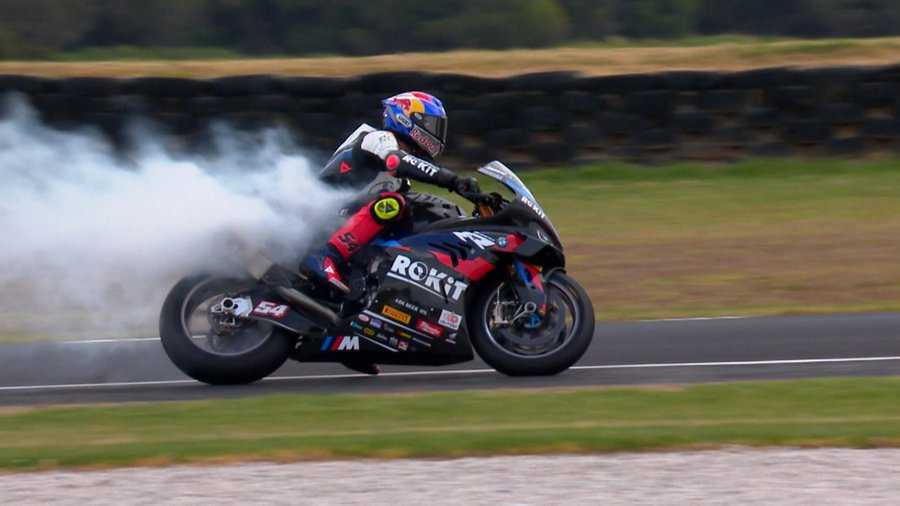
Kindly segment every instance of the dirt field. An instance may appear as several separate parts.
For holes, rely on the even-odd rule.
[[[377,72],[410,70],[500,76],[542,71],[569,70],[594,75],[655,72],[673,70],[733,70],[777,66],[878,65],[900,62],[900,38],[851,39],[725,42],[686,47],[624,47],[608,45],[531,50],[490,51],[478,50],[387,55],[367,57],[328,57],[283,59],[127,61],[45,62],[0,62],[0,74],[26,74],[53,77],[85,76],[134,77],[150,75],[207,78],[229,75],[266,74],[317,76],[346,76]]]

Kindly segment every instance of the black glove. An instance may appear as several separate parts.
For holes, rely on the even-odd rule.
[[[472,177],[458,177],[453,184],[453,190],[460,195],[475,194],[480,193],[480,188],[476,178]]]

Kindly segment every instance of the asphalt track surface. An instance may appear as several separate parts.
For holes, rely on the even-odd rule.
[[[583,358],[570,370],[553,377],[509,378],[492,371],[480,360],[444,367],[387,367],[380,377],[357,375],[337,364],[301,364],[290,361],[272,377],[252,385],[231,387],[211,387],[186,378],[168,361],[158,339],[100,340],[0,345],[0,405],[153,401],[204,399],[283,393],[344,393],[431,391],[492,388],[528,388],[662,384],[848,376],[900,375],[900,313],[795,317],[692,319],[598,324],[593,343]]]

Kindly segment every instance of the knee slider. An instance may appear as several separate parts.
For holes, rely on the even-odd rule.
[[[405,200],[401,194],[390,192],[381,194],[371,205],[370,210],[373,217],[380,223],[384,223],[393,221],[401,217],[405,211],[406,205]]]

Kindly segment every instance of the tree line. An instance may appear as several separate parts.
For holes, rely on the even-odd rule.
[[[0,58],[46,58],[73,51],[124,46],[162,48],[215,48],[246,55],[370,54],[474,48],[539,47],[623,37],[637,39],[666,39],[693,35],[738,34],[799,37],[880,36],[900,34],[900,1],[892,0],[443,0],[434,2],[418,0],[34,0],[3,0],[0,4]]]

